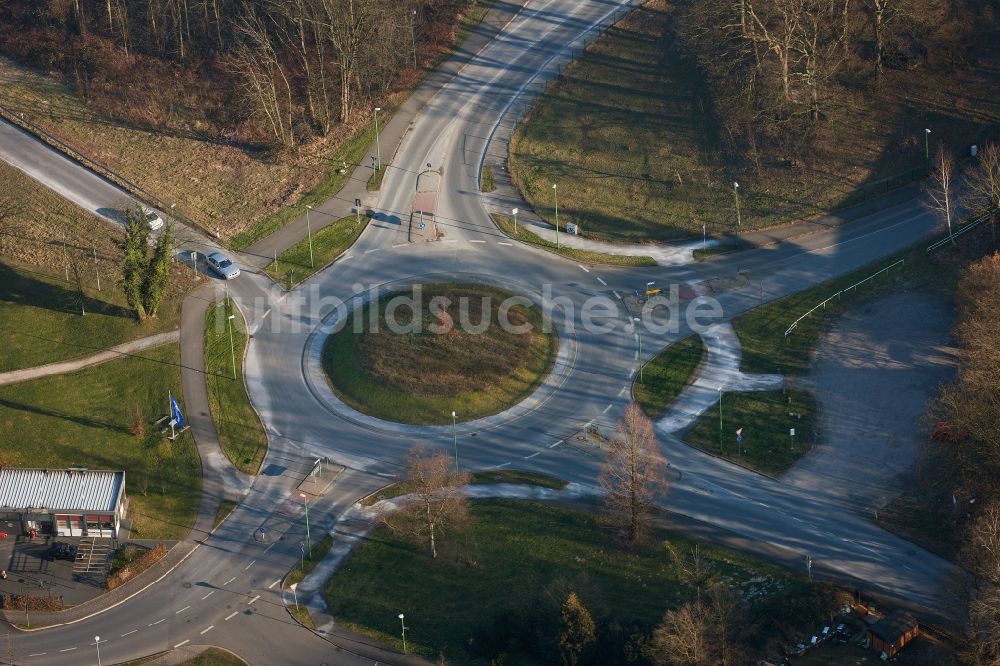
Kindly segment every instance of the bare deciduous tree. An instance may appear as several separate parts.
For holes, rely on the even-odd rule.
[[[967,662],[981,666],[995,666],[1000,663],[1000,503],[995,502],[985,507],[970,527],[969,536],[964,555],[975,577],[975,581],[968,607],[970,639],[966,652]]]
[[[443,451],[433,452],[420,444],[410,450],[407,461],[407,476],[403,485],[410,497],[397,512],[385,512],[381,517],[383,523],[393,532],[407,536],[421,542],[426,540],[433,558],[437,557],[437,539],[448,530],[459,526],[467,517],[467,497],[463,487],[471,480],[470,474],[452,471],[452,458]]]
[[[1000,144],[990,142],[985,145],[980,153],[978,162],[965,178],[965,194],[962,198],[963,205],[974,215],[990,215],[993,245],[995,249],[997,243],[996,232],[996,227],[1000,217]]]
[[[955,195],[954,170],[955,163],[950,151],[942,145],[937,148],[933,161],[929,184],[924,188],[929,199],[928,207],[947,223],[948,232],[954,244],[952,226],[954,213]]]
[[[709,641],[709,624],[704,606],[700,601],[683,604],[679,609],[667,611],[660,623],[654,630],[647,648],[647,655],[656,666],[699,666],[707,664],[710,656]]]
[[[646,530],[649,516],[654,508],[656,499],[665,492],[667,485],[666,476],[666,462],[655,435],[652,423],[636,403],[630,403],[622,420],[618,422],[616,435],[612,440],[609,453],[598,479],[605,492],[603,503],[606,511],[620,524],[622,535],[628,544],[638,543]]]

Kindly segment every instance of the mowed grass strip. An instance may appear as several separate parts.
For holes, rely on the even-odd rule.
[[[197,516],[201,487],[201,463],[189,431],[171,442],[156,431],[153,422],[168,413],[168,391],[182,401],[178,345],[170,345],[143,352],[141,357],[126,357],[73,373],[44,378],[0,388],[0,449],[14,466],[125,470],[125,488],[131,500],[130,517],[134,520],[132,538],[183,539]],[[146,435],[132,435],[133,421],[130,411],[140,409]]]
[[[205,322],[205,360],[210,408],[223,452],[237,468],[249,474],[256,474],[267,452],[267,438],[260,421],[250,402],[243,378],[243,361],[247,338],[245,320],[237,308],[233,307],[231,298],[221,303],[209,305]],[[229,315],[234,315],[234,320],[228,320]],[[230,341],[230,329],[232,333],[232,345]]]
[[[359,217],[354,215],[341,218],[331,224],[316,231],[312,236],[313,261],[311,266],[308,238],[291,247],[277,257],[277,261],[272,261],[265,269],[268,275],[277,282],[290,288],[306,279],[339,258],[347,249],[351,247],[366,227],[370,218],[364,214]]]
[[[530,231],[520,224],[515,228],[513,217],[497,214],[491,214],[492,219],[504,233],[515,240],[532,245],[575,261],[590,264],[599,264],[617,266],[657,266],[656,262],[652,257],[644,256],[616,255],[565,247],[558,247],[555,243],[544,239]]]
[[[382,528],[365,540],[327,581],[323,594],[337,622],[401,648],[398,613],[406,615],[408,649],[435,659],[442,653],[453,664],[484,664],[500,652],[511,651],[509,663],[550,663],[516,653],[516,646],[531,643],[536,630],[545,630],[541,640],[556,639],[560,606],[570,591],[576,592],[598,620],[648,632],[666,611],[698,597],[698,586],[683,577],[663,544],[667,540],[688,561],[697,543],[674,532],[655,531],[644,544],[630,551],[615,547],[613,533],[590,514],[536,502],[509,500],[483,500],[470,503],[470,524],[439,539],[439,557],[432,559],[420,548]],[[754,634],[764,640],[778,640],[794,626],[810,621],[818,609],[809,604],[813,587],[776,567],[723,548],[701,543],[702,591],[726,578],[734,587],[756,576],[772,576],[782,581],[779,596],[759,599],[749,610]]]
[[[695,373],[701,362],[705,352],[705,347],[700,337],[695,334],[669,346],[644,366],[642,381],[636,376],[633,386],[633,395],[646,414],[654,419],[660,417],[683,390],[693,379]]]
[[[814,437],[815,401],[809,392],[792,390],[788,391],[724,393],[722,397],[722,421],[720,426],[719,403],[702,415],[683,438],[685,442],[705,451],[725,458],[769,475],[779,475],[787,470],[811,448]],[[743,442],[736,442],[736,431],[742,427]],[[795,428],[795,436],[790,435],[791,428]]]
[[[554,490],[561,490],[568,485],[567,481],[539,473],[520,470],[503,469],[474,472],[469,485],[511,484],[537,486]],[[410,491],[405,483],[393,483],[362,499],[360,503],[364,506],[372,506],[380,501],[392,499],[406,494]]]
[[[416,332],[393,333],[385,318],[386,308],[396,294],[385,295],[378,302],[376,320],[372,320],[374,308],[369,303],[361,314],[362,333],[354,333],[357,311],[348,318],[343,328],[329,337],[323,351],[323,365],[334,391],[346,403],[363,412],[383,419],[416,424],[451,424],[451,411],[455,411],[462,422],[497,413],[525,398],[538,387],[554,363],[557,344],[555,332],[546,331],[541,309],[522,297],[506,311],[510,325],[527,328],[522,333],[506,330],[499,323],[500,306],[515,295],[499,288],[482,285],[435,284],[422,286],[422,307],[415,315],[408,305],[395,309],[396,322],[405,327],[415,325]],[[438,297],[450,302],[444,310],[430,309]]]

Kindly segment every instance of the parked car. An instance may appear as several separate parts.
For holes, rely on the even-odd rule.
[[[50,548],[49,555],[49,560],[53,561],[57,559],[75,560],[77,552],[77,548],[75,545],[65,542],[54,542]]]
[[[147,224],[150,230],[157,230],[163,227],[164,221],[157,212],[145,206],[140,206],[140,214],[142,218]]]
[[[213,252],[206,257],[210,268],[224,279],[228,280],[236,278],[240,275],[240,271],[231,260],[220,252]]]

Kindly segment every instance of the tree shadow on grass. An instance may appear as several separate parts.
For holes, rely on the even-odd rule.
[[[64,286],[54,282],[55,278],[41,273],[20,269],[16,270],[6,264],[0,263],[0,304],[22,305],[47,309],[51,311],[80,314],[80,292],[69,283]],[[122,318],[134,319],[134,312],[116,304],[84,295],[83,304],[87,313]]]
[[[129,433],[128,429],[122,426],[68,413],[0,398],[0,406],[13,410],[27,412],[47,417],[59,418],[70,422],[82,426],[121,433]]]

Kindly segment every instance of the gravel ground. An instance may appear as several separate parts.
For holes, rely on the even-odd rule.
[[[819,411],[819,438],[814,448],[783,477],[783,481],[840,499],[846,508],[870,510],[884,505],[900,493],[901,475],[912,467],[926,439],[926,424],[921,420],[927,401],[934,396],[937,386],[954,375],[956,350],[949,334],[953,321],[952,303],[945,296],[913,291],[894,294],[869,303],[835,322],[818,346],[809,375],[796,382],[816,394]]]

